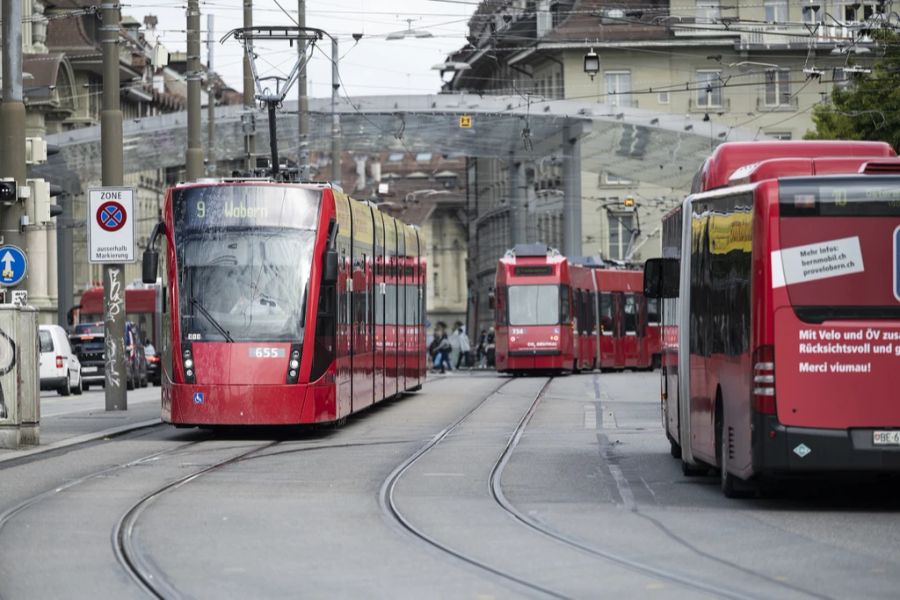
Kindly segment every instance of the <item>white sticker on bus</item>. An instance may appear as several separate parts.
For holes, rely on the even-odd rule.
[[[859,238],[855,236],[841,239],[820,242],[773,251],[771,259],[773,288],[862,272],[864,268]]]

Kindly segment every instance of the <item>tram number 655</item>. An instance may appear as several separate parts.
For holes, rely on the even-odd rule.
[[[253,358],[282,358],[286,356],[286,352],[283,348],[263,347],[249,347],[249,356]]]

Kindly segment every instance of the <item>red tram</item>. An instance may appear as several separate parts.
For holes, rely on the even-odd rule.
[[[144,337],[152,342],[156,347],[161,336],[162,292],[159,286],[154,284],[143,287],[128,286],[125,290],[125,309],[128,320],[135,322]],[[102,322],[104,318],[104,291],[102,287],[93,287],[85,290],[82,295],[79,310],[79,322],[89,323],[94,322]]]
[[[155,280],[158,260],[154,246],[159,235],[166,240],[168,294],[163,316],[162,419],[179,426],[280,425],[338,421],[381,400],[420,388],[425,378],[424,288],[425,282],[424,241],[417,230],[327,185],[277,183],[249,180],[180,185],[167,192],[163,221],[157,226],[144,257],[144,281]]]
[[[568,260],[557,251],[542,244],[517,245],[499,260],[494,298],[497,370],[501,372],[554,371],[579,371],[596,369],[650,368],[659,351],[650,332],[646,300],[643,295],[643,275],[641,271],[610,268],[584,261],[579,264]]]

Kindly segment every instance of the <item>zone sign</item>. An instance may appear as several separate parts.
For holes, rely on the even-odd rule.
[[[135,225],[134,204],[134,189],[121,187],[105,187],[89,189],[88,237],[89,241],[89,262],[97,264],[135,262],[134,236]]]

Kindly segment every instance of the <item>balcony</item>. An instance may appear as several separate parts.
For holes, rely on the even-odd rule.
[[[697,97],[692,97],[689,101],[688,108],[689,112],[697,113],[716,112],[730,112],[730,98],[723,98],[720,104],[702,102],[698,102]]]
[[[779,104],[773,104],[767,103],[765,96],[757,97],[756,111],[761,113],[772,112],[796,112],[799,108],[799,101],[797,96],[793,96],[783,99]]]

